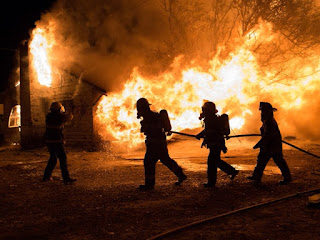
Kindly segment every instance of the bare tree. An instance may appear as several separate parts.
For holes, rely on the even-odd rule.
[[[259,23],[263,22],[271,24],[273,40],[259,39],[252,45],[250,50],[255,54],[260,64],[261,71],[273,70],[275,79],[289,78],[292,75],[292,78],[297,78],[296,74],[289,74],[291,62],[299,60],[311,59],[315,49],[319,47],[320,41],[320,9],[316,4],[315,0],[228,0],[224,1],[214,0],[209,1],[203,0],[195,0],[191,1],[179,0],[163,0],[163,5],[165,10],[168,14],[168,18],[173,41],[171,47],[175,53],[189,54],[193,56],[202,55],[205,51],[208,57],[220,50],[221,58],[225,57],[240,44],[238,39],[249,37],[255,37],[255,32]]]

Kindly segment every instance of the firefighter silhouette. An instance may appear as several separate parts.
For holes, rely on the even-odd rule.
[[[71,113],[66,113],[63,105],[59,102],[52,102],[50,109],[50,113],[47,114],[46,119],[46,127],[45,138],[46,142],[50,155],[47,165],[44,172],[43,181],[49,181],[52,173],[55,167],[57,162],[57,158],[59,158],[62,175],[64,184],[68,184],[73,183],[77,179],[70,178],[67,166],[67,158],[66,153],[64,147],[64,143],[65,141],[63,133],[64,124],[67,122],[72,120],[73,116]]]
[[[171,126],[169,118],[166,110],[161,110],[160,113],[156,112],[150,110],[149,102],[144,98],[140,98],[137,102],[137,117],[139,120],[142,116],[143,120],[140,122],[141,126],[141,130],[146,136],[145,145],[146,143],[146,151],[144,159],[145,179],[145,184],[139,186],[140,190],[150,190],[154,188],[155,182],[155,168],[156,164],[159,159],[166,166],[178,177],[178,181],[174,184],[179,185],[188,177],[183,173],[182,168],[172,159],[170,157],[168,153],[166,138],[166,132],[168,135],[170,134]]]
[[[229,177],[232,181],[239,172],[239,171],[221,159],[221,150],[225,153],[228,151],[225,145],[225,141],[224,137],[230,135],[230,130],[229,126],[228,115],[224,114],[220,116],[217,115],[217,111],[218,112],[214,103],[206,100],[202,107],[202,112],[200,115],[199,119],[204,121],[204,125],[205,129],[197,135],[197,139],[204,138],[202,146],[209,148],[209,153],[207,162],[208,166],[207,171],[208,182],[203,185],[207,188],[215,187],[217,176],[217,168],[220,168],[224,172],[231,176]]]
[[[257,158],[257,162],[252,176],[247,177],[248,179],[253,180],[257,182],[261,182],[262,175],[265,168],[270,158],[273,158],[274,162],[280,169],[284,179],[278,183],[282,185],[287,184],[292,181],[291,174],[287,164],[283,157],[282,150],[282,141],[281,134],[276,121],[272,113],[278,109],[273,108],[271,104],[267,102],[260,102],[259,110],[261,111],[261,116],[262,126],[260,129],[261,135],[261,139],[252,149],[260,148],[259,154]]]

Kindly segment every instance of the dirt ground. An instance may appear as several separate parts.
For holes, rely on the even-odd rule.
[[[253,143],[248,144],[230,139],[228,143],[229,152],[222,158],[240,170],[239,175],[232,181],[222,171],[218,172],[217,189],[205,189],[202,185],[206,180],[206,165],[207,149],[200,149],[198,141],[176,138],[169,145],[169,153],[184,169],[189,178],[180,186],[174,186],[175,176],[158,161],[157,167],[155,191],[141,192],[136,188],[144,182],[143,158],[144,149],[133,151],[128,150],[120,152],[116,150],[104,152],[89,152],[77,149],[67,149],[69,169],[71,176],[79,179],[74,185],[63,185],[59,166],[54,170],[52,182],[40,182],[47,161],[48,155],[46,148],[24,151],[14,147],[0,149],[0,239],[146,239],[169,230],[195,221],[306,190],[319,188],[320,170],[320,160],[288,147],[284,147],[284,154],[295,180],[287,186],[278,186],[278,181],[282,179],[279,171],[272,161],[268,164],[261,184],[254,184],[245,178],[252,173],[258,151],[250,149]],[[306,207],[308,194],[295,198],[222,218],[169,236],[163,239],[320,239],[320,209]],[[293,143],[320,156],[319,145],[293,141]]]

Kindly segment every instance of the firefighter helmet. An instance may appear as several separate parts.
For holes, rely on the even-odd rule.
[[[53,102],[50,107],[50,110],[53,111],[60,111],[61,108],[63,108],[63,105],[59,102]]]
[[[140,98],[137,102],[137,108],[144,107],[151,105],[152,104],[149,104],[148,100],[145,98]]]
[[[138,111],[145,109],[150,109],[149,105],[151,105],[146,98],[141,98],[137,101],[136,106]]]
[[[215,103],[211,102],[212,101],[208,101],[204,103],[202,107],[204,113],[205,112],[209,112],[207,113],[211,112],[212,114],[212,112],[217,113],[218,111],[216,108],[216,107]]]
[[[149,105],[151,105],[146,98],[141,98],[137,101],[136,105],[137,109],[137,118],[139,118],[145,114],[146,112],[150,111],[150,109]]]
[[[259,110],[263,111],[267,110],[265,111],[270,111],[274,112],[278,110],[277,109],[272,107],[272,105],[270,103],[266,102],[260,102],[259,109]]]

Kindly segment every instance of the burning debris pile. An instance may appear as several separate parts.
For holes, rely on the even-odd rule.
[[[238,133],[258,132],[259,121],[258,104],[261,100],[270,102],[280,110],[276,116],[284,136],[291,135],[317,140],[320,138],[320,129],[314,129],[312,122],[318,122],[320,84],[319,39],[320,30],[317,22],[320,17],[319,7],[315,1],[308,0],[282,1],[273,0],[261,1],[247,1],[231,0],[222,2],[217,0],[208,1],[200,0],[190,2],[165,0],[161,1],[107,1],[97,0],[89,2],[83,0],[71,1],[62,0],[57,2],[51,12],[44,14],[33,31],[33,38],[30,44],[34,67],[39,81],[42,85],[50,86],[61,71],[67,69],[109,91],[109,95],[101,98],[96,109],[97,128],[102,139],[127,141],[134,145],[142,141],[143,137],[139,131],[139,122],[136,118],[135,102],[138,98],[145,97],[152,103],[168,111],[173,127],[176,131],[201,127],[198,117],[203,100],[210,100],[215,102],[220,113],[229,113],[231,128]]]

